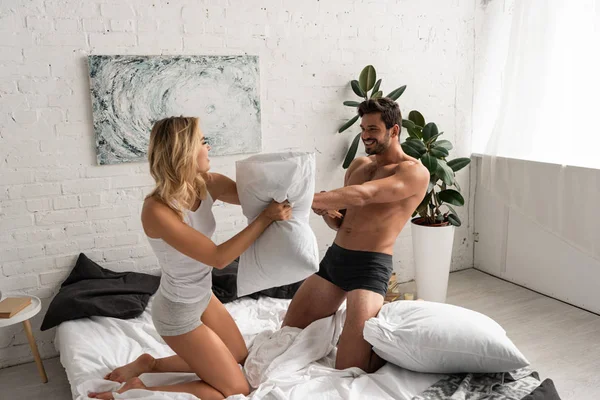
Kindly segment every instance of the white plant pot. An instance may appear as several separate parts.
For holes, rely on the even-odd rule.
[[[413,252],[414,256],[416,277],[415,276],[417,294],[418,298],[428,301],[444,303],[446,299],[453,245],[455,229],[453,225],[438,227],[422,226],[412,222],[412,230]]]

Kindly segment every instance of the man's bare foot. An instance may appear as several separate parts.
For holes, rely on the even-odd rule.
[[[138,377],[142,374],[151,372],[155,363],[155,359],[150,355],[145,353],[140,356],[134,361],[124,366],[118,368],[113,371],[105,376],[104,379],[122,383],[128,381],[129,379]]]
[[[122,388],[117,391],[119,394],[127,391],[133,389],[145,389],[147,388],[139,378],[135,377],[128,380]],[[113,400],[113,392],[103,392],[99,393],[89,392],[88,397],[97,399],[106,400]]]

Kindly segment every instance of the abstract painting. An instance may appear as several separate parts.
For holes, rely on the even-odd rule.
[[[98,165],[146,161],[150,130],[154,122],[168,116],[196,116],[200,118],[200,126],[210,145],[212,155],[224,155],[246,153],[257,153],[261,151],[261,117],[259,79],[259,61],[257,56],[126,56],[92,55],[88,56],[93,117]]]

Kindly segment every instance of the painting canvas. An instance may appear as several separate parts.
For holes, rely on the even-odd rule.
[[[170,116],[196,116],[200,118],[200,125],[211,146],[211,155],[222,155],[261,152],[261,119],[258,57],[246,55],[240,56],[125,56],[93,55],[88,57],[93,115],[98,164],[113,164],[146,161],[150,130],[155,121]]]

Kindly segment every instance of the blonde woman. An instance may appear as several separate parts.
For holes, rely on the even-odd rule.
[[[239,204],[235,182],[221,174],[209,173],[208,145],[200,129],[198,118],[172,117],[156,122],[151,133],[148,155],[151,173],[156,182],[156,188],[144,201],[141,217],[143,228],[158,259],[162,272],[161,283],[152,305],[152,318],[157,331],[176,354],[168,358],[156,359],[145,353],[135,361],[108,374],[105,379],[126,383],[118,392],[136,388],[145,388],[149,390],[190,393],[204,400],[220,399],[237,394],[248,395],[250,388],[238,364],[244,362],[248,352],[241,334],[230,314],[211,291],[211,268],[223,268],[244,252],[273,221],[286,220],[291,217],[291,207],[285,203],[271,203],[256,220],[238,234],[223,244],[217,245],[210,240],[215,228],[215,220],[211,208],[214,201],[219,200],[233,204]],[[201,380],[162,387],[146,388],[138,376],[148,372],[194,372]],[[112,392],[88,394],[91,398],[112,399]]]

